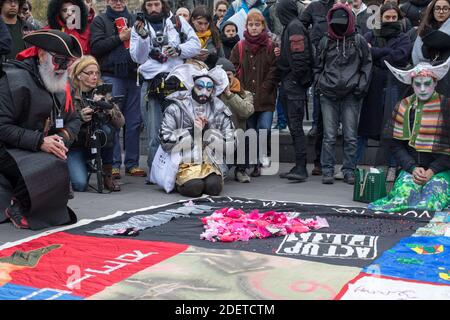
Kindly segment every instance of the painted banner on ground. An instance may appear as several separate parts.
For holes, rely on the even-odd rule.
[[[414,280],[433,283],[438,283],[446,285],[450,285],[450,237],[416,237],[403,238],[399,243],[392,248],[384,252],[382,256],[371,265],[364,269],[365,273]]]
[[[135,230],[132,234],[135,239],[179,243],[214,249],[225,249],[251,251],[266,254],[287,256],[294,258],[334,264],[358,267],[364,267],[370,264],[385,250],[393,246],[403,237],[412,235],[418,228],[426,225],[435,213],[424,211],[410,211],[396,214],[376,212],[363,208],[305,204],[281,201],[268,201],[253,199],[222,197],[209,197],[196,200],[187,207],[182,203],[178,203],[145,211],[125,215],[106,221],[97,221],[83,227],[70,230],[66,232],[82,235],[123,237],[125,230]],[[299,218],[305,219],[319,217],[326,218],[330,226],[311,233],[300,235],[290,235],[265,239],[254,239],[247,242],[215,243],[199,239],[204,229],[200,218],[210,215],[216,210],[225,207],[240,208],[247,212],[257,209],[261,212],[273,210],[279,212],[297,212]],[[161,225],[160,221],[167,221]]]
[[[225,197],[208,197],[189,202],[179,202],[97,221],[41,237],[0,251],[0,299],[49,300],[93,299],[333,299],[345,284],[358,275],[365,266],[367,274],[379,267],[379,274],[408,278],[406,270],[427,265],[428,270],[419,270],[419,276],[411,271],[410,278],[438,287],[436,296],[444,296],[446,291],[436,285],[447,283],[449,276],[449,237],[412,237],[413,233],[422,228],[433,218],[433,223],[446,223],[445,214],[412,211],[395,214],[375,212],[362,208],[319,205]],[[260,212],[273,211],[294,213],[303,219],[319,217],[327,219],[330,227],[311,232],[242,242],[224,243],[199,240],[203,229],[202,218],[223,207],[240,208],[247,212],[257,208]],[[422,256],[435,254],[435,260],[430,261]],[[400,239],[402,247],[395,246]],[[362,292],[362,298],[368,293]]]
[[[450,286],[433,284],[388,277],[380,276],[373,276],[363,273],[360,274],[360,275],[345,286],[336,298],[336,299],[347,300],[450,300]]]

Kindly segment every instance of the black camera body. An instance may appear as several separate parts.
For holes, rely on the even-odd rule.
[[[145,16],[143,12],[138,12],[136,15],[136,21],[139,21],[145,23]]]
[[[158,30],[155,35],[152,39],[152,43],[153,47],[157,47],[161,48],[166,45],[168,44],[168,35],[163,32],[165,31]]]

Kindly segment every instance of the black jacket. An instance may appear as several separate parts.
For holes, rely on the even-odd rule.
[[[277,14],[284,28],[281,38],[281,55],[277,63],[278,68],[281,73],[281,79],[290,81],[291,82],[287,89],[291,88],[294,91],[304,91],[311,83],[313,78],[312,67],[312,50],[308,32],[298,17],[298,11],[296,3],[291,0],[281,0],[277,6]]]
[[[95,17],[90,26],[90,46],[91,54],[98,60],[102,74],[107,75],[114,74],[114,63],[110,54],[112,50],[116,49],[119,46],[123,46],[123,42],[120,40],[118,32],[113,21],[107,17],[105,13],[102,13]],[[132,61],[131,56],[128,57],[129,64],[130,76],[136,76],[137,64]],[[135,22],[135,17],[133,14],[131,21],[127,21],[130,28]]]
[[[11,51],[11,47],[12,41],[11,36],[7,27],[3,20],[3,19],[0,18],[0,60],[3,60],[2,57],[7,54]]]
[[[326,17],[328,12],[333,6],[335,1],[333,0],[322,0],[311,2],[303,12],[300,19],[304,25],[307,29],[311,26],[310,35],[311,41],[316,49],[320,41],[327,33],[327,21]]]
[[[430,0],[410,0],[410,1],[402,5],[401,4],[401,9],[405,14],[408,19],[409,19],[413,26],[419,26],[420,22],[421,22],[422,16],[425,12],[429,3],[432,1]]]
[[[23,61],[14,61],[3,63],[3,71],[6,73],[0,79],[0,144],[5,146],[33,151],[39,151],[44,137],[43,133],[46,121],[51,115],[52,111],[55,107],[51,93],[46,90],[40,77],[35,59],[31,58]],[[49,130],[49,135],[54,134],[60,134],[64,139],[66,146],[69,147],[77,136],[81,123],[77,113],[75,112],[64,112],[65,100],[65,93],[54,95],[56,101],[58,101],[62,111],[61,115],[64,120],[64,128],[69,135],[68,139],[57,129]]]

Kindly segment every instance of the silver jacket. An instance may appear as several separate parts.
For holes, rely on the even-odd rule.
[[[226,154],[234,151],[235,146],[234,133],[234,129],[231,117],[232,113],[224,103],[216,97],[206,107],[205,115],[208,120],[207,130],[204,130],[202,138],[202,132],[194,127],[195,114],[191,96],[185,92],[176,92],[168,97],[174,102],[165,109],[160,131],[160,137],[161,145],[164,151],[168,152],[172,151],[175,147],[180,150],[191,150],[191,153],[195,158],[200,149],[202,154],[206,153],[216,166],[225,174],[227,169],[226,162]],[[221,148],[224,152],[219,152]]]

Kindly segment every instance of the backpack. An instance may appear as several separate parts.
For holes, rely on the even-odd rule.
[[[236,75],[239,77],[240,77],[242,68],[242,64],[244,56],[244,41],[246,40],[240,40],[237,44],[238,49],[239,53],[239,63],[238,67],[236,71]],[[269,40],[269,44],[267,47],[267,53],[270,54],[270,53],[273,49],[273,42],[270,38]]]

